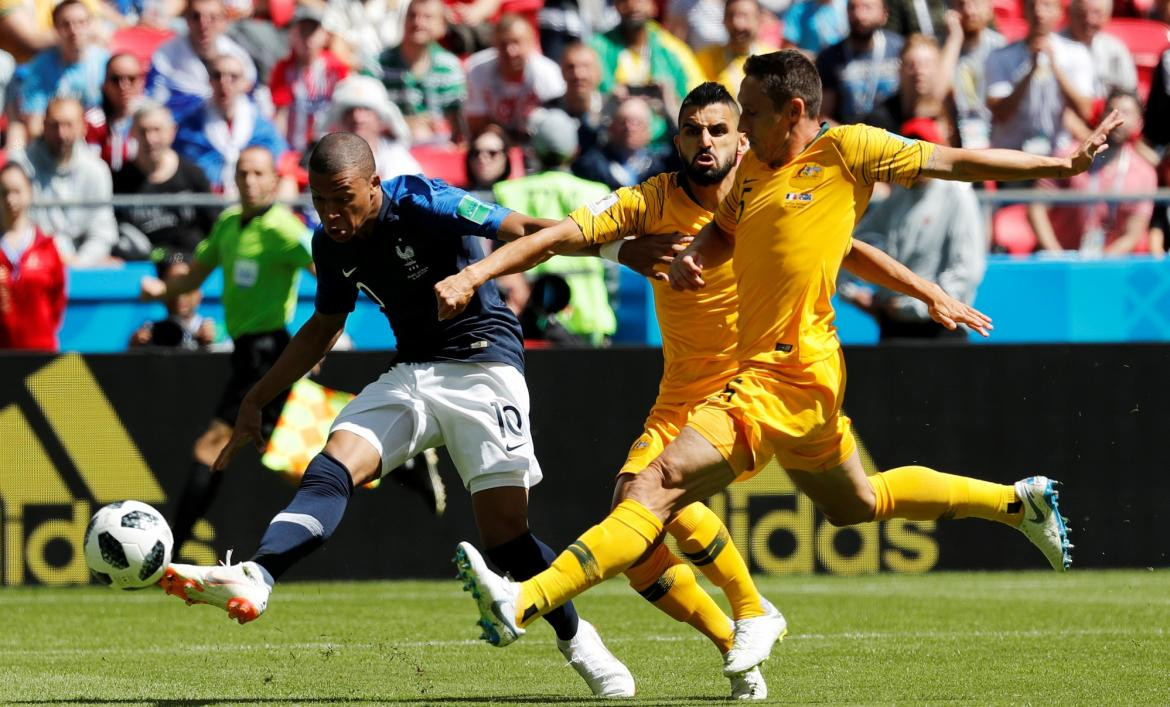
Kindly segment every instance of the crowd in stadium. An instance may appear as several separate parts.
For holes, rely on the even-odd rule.
[[[823,118],[833,123],[863,122],[914,138],[965,147],[1004,147],[1048,154],[1067,152],[1112,109],[1127,119],[1092,172],[1061,183],[975,185],[979,189],[1073,189],[1109,196],[1151,192],[1170,181],[1170,27],[1169,0],[861,0],[80,0],[0,0],[0,162],[18,166],[0,171],[0,306],[6,320],[57,315],[64,308],[64,267],[97,267],[192,250],[208,233],[217,213],[187,205],[100,206],[113,195],[214,193],[236,198],[235,166],[241,150],[258,144],[273,153],[282,199],[294,199],[308,188],[305,163],[315,141],[331,130],[353,131],[372,145],[380,177],[420,173],[462,186],[482,198],[552,219],[611,190],[680,166],[672,143],[680,100],[695,85],[712,79],[737,92],[746,56],[791,46],[814,56],[824,84]],[[1164,254],[1168,206],[1147,201],[1011,205],[998,211],[989,229],[975,207],[963,250],[973,294],[986,252],[1079,251],[1087,255]],[[956,212],[976,203],[973,190],[923,188],[884,194],[857,234],[908,260],[914,247],[939,249],[945,232],[924,245],[890,225],[914,222],[927,231],[933,213]],[[614,332],[612,267],[574,263],[558,266],[574,295],[567,335],[597,345]],[[529,308],[533,277],[502,283],[518,313]],[[41,284],[36,305],[19,306],[18,278]],[[55,199],[100,205],[36,208],[31,202]],[[856,302],[869,307],[869,295],[853,292]],[[577,181],[546,179],[571,172]],[[542,303],[558,295],[539,290]]]

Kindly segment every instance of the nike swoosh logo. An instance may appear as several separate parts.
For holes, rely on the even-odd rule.
[[[342,269],[342,273],[344,277],[350,277],[357,269],[357,267],[354,267],[347,271],[347,270]]]
[[[1035,514],[1035,517],[1031,518],[1030,520],[1037,523],[1043,522],[1044,515],[1042,511],[1038,506],[1030,494],[1026,494],[1024,498]]]
[[[510,445],[506,446],[506,451],[510,452],[520,448],[521,447],[525,446],[528,442],[524,442],[514,445]]]

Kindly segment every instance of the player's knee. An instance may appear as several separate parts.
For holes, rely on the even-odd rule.
[[[664,518],[668,516],[672,510],[670,506],[670,488],[668,484],[668,473],[659,461],[655,460],[649,466],[626,483],[619,489],[617,502],[629,499],[637,502]]]
[[[225,445],[230,441],[231,428],[215,425],[206,430],[196,441],[193,448],[193,456],[198,462],[209,466],[213,464]]]
[[[335,434],[331,435],[323,451],[345,466],[349,473],[355,487],[369,482],[379,477],[381,470],[381,458],[368,442],[353,435]]]
[[[821,509],[830,524],[837,527],[851,526],[868,522],[873,520],[875,508],[872,497],[867,501],[863,498],[855,498],[843,503],[839,503]]]

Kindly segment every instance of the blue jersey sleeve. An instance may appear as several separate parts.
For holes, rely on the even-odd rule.
[[[397,204],[399,217],[428,231],[433,231],[445,236],[479,236],[491,239],[497,239],[502,222],[512,211],[499,205],[483,202],[465,191],[437,179],[430,179],[413,175],[407,175],[384,182],[385,191]]]
[[[313,260],[316,266],[317,287],[315,297],[315,309],[322,314],[340,314],[352,312],[355,308],[358,292],[356,282],[346,277],[342,270],[344,266],[335,256],[333,244],[319,227],[313,235],[312,244]]]

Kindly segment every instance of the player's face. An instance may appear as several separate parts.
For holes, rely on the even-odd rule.
[[[346,243],[362,231],[366,224],[376,212],[378,204],[377,198],[380,182],[376,176],[366,179],[352,172],[329,175],[310,172],[309,183],[312,200],[327,236],[339,243]]]
[[[781,155],[783,146],[787,141],[795,120],[785,120],[785,113],[790,111],[791,101],[784,111],[776,110],[757,79],[747,75],[742,82],[739,98],[741,109],[739,129],[748,139],[750,148],[757,158],[766,163],[770,163]]]
[[[277,179],[273,156],[266,149],[247,149],[242,152],[237,162],[235,178],[243,207],[248,208],[266,205],[274,201],[277,184]]]
[[[723,103],[688,109],[683,116],[675,143],[683,160],[688,178],[697,184],[710,185],[722,181],[736,164],[740,143],[740,134],[736,128],[737,116],[731,107]]]

